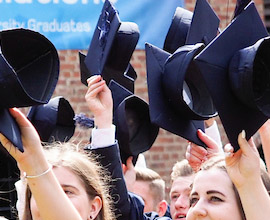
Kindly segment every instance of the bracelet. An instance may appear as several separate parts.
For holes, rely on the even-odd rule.
[[[27,179],[31,179],[40,177],[48,173],[52,170],[52,166],[53,165],[49,164],[49,168],[45,171],[42,173],[37,175],[33,175],[31,176],[32,175],[27,175],[25,171],[23,177]]]

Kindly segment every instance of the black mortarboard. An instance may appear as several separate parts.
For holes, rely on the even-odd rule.
[[[199,42],[205,42],[206,43],[215,37],[218,31],[219,19],[209,5],[206,0],[198,0],[196,4],[191,24],[186,41],[190,45],[185,45],[179,48],[172,54],[166,52],[146,43],[146,54],[147,74],[148,92],[149,96],[150,112],[152,122],[169,131],[185,138],[197,144],[204,145],[197,136],[197,130],[200,129],[204,130],[204,124],[203,120],[205,120],[216,115],[216,112],[210,95],[205,84],[201,83],[202,78],[196,66],[193,62],[193,58],[204,48],[204,44]],[[203,24],[200,20],[204,20]]]
[[[159,130],[158,126],[151,123],[150,118],[149,111],[149,107],[147,103],[143,100],[137,96],[132,94],[118,83],[111,81],[110,88],[112,92],[114,107],[114,123],[116,127],[116,137],[118,141],[120,150],[121,159],[124,164],[129,156],[133,156],[133,163],[135,164],[139,154],[146,151],[150,149],[156,138],[158,134]]]
[[[134,93],[134,84],[137,77],[137,75],[134,69],[130,63],[129,63],[127,67],[127,69],[124,73],[118,74],[120,73],[114,70],[111,70],[112,76],[113,76],[112,79],[114,79],[122,85],[132,93]],[[80,52],[79,53],[80,66],[81,78],[81,82],[85,85],[87,86],[87,80],[91,75],[88,70],[84,62],[86,56]]]
[[[130,61],[132,55],[136,47],[139,37],[139,29],[136,23],[130,22],[120,22],[119,18],[118,13],[114,7],[110,2],[106,0],[105,2],[100,16],[87,54],[84,61],[88,70],[90,74],[82,78],[88,78],[93,75],[101,74],[104,80],[109,84],[110,80],[113,79],[119,83],[127,88],[131,88],[134,92],[134,80],[128,76],[128,71],[130,71]]]
[[[58,80],[59,72],[59,60],[56,48],[54,46],[47,38],[37,32],[24,29],[14,29],[0,32],[1,55],[0,58],[0,88],[2,91],[0,92],[1,104],[0,103],[1,110],[0,117],[1,119],[0,132],[10,140],[19,150],[23,152],[23,149],[20,132],[19,128],[15,121],[8,111],[8,108],[17,107],[24,107],[31,106],[48,102],[52,95]]]
[[[209,4],[207,0],[197,0],[196,3],[190,27],[188,30],[188,32],[185,45],[193,45],[197,43],[203,43],[206,45],[213,39],[215,38],[219,31],[218,29],[220,20]]]
[[[105,0],[104,4],[95,29],[94,34],[91,41],[85,61],[87,67],[92,76],[93,75],[102,74],[105,65],[111,48],[113,44],[114,39],[120,26],[120,19],[117,11],[109,0]]]
[[[64,142],[68,141],[73,135],[75,130],[75,123],[74,118],[75,114],[73,109],[69,102],[63,96],[58,96],[51,99],[47,104],[39,105],[31,107],[31,108],[27,116],[36,129],[39,134],[42,141],[47,142],[59,141]]]
[[[157,136],[159,131],[159,127],[151,123],[150,119],[149,108],[148,104],[143,100],[137,96],[133,95],[125,98],[119,105],[116,111],[115,116],[115,123],[117,130],[116,135],[119,142],[120,149],[123,153],[122,156],[122,160],[125,164],[125,162],[130,155],[137,158],[139,154],[144,152],[150,149],[155,140]],[[136,161],[133,160],[134,164]]]
[[[264,114],[264,109],[263,104],[266,104],[266,96],[268,99],[268,109],[269,107],[269,58],[269,39],[263,39],[253,46],[258,40],[267,36],[267,32],[253,2],[252,2],[231,22],[229,26],[206,47],[195,59],[195,61],[199,67],[203,76],[204,80],[208,87],[229,140],[231,144],[235,147],[235,151],[240,148],[237,142],[238,134],[244,129],[249,139],[267,119]],[[229,66],[231,65],[231,72],[229,75]],[[254,107],[258,104],[261,107]],[[233,90],[238,94],[234,94]]]
[[[164,43],[163,49],[168,52],[171,53],[175,52],[178,48],[185,45],[188,32],[188,31],[190,27],[193,14],[193,13],[183,8],[179,7],[177,7],[167,34]]]
[[[127,89],[115,81],[113,80],[111,80],[109,84],[109,89],[111,90],[113,102],[113,115],[115,114],[116,110],[121,102],[127,97],[133,94],[132,92],[131,92]]]
[[[164,79],[163,74],[163,70],[165,62],[170,55],[170,54],[150,44],[146,44],[146,55],[147,77],[148,89],[149,101],[150,117],[152,122],[160,127],[173,133],[183,137],[200,145],[204,145],[196,135],[198,129],[204,130],[204,122],[200,120],[191,120],[185,116],[176,111],[168,102],[169,97],[167,97],[164,91],[163,84]]]
[[[236,3],[236,4],[233,17],[234,18],[240,14],[244,9],[251,1],[252,0],[237,0]]]

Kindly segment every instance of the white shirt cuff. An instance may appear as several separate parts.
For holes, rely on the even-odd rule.
[[[205,133],[213,139],[218,145],[221,150],[222,148],[222,143],[218,127],[216,121],[214,121],[213,125],[209,126],[211,127],[205,128]]]
[[[111,128],[102,129],[98,129],[94,128],[93,127],[92,132],[91,149],[96,149],[101,148],[108,147],[114,144],[115,142],[115,125],[112,125]]]

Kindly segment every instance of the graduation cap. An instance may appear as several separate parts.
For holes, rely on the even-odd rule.
[[[47,38],[37,32],[24,29],[13,29],[0,32],[0,44],[1,48],[0,61],[0,96],[1,100],[0,109],[0,132],[12,142],[19,150],[23,152],[20,130],[13,117],[9,113],[8,108],[17,107],[24,107],[31,106],[48,102],[53,93],[58,80],[59,72],[59,60],[56,48],[54,46]]]
[[[127,71],[126,69],[125,72],[120,75],[119,72],[114,75],[112,74],[113,76],[112,78],[114,79],[122,85],[124,85],[130,92],[134,93],[134,85],[136,78],[137,80],[137,76],[136,72],[131,64],[129,63],[127,67]],[[81,77],[81,82],[85,85],[87,86],[87,80],[91,75],[86,66],[84,62],[86,55],[82,54],[84,53],[79,52],[80,67]],[[111,73],[116,73],[115,72],[115,71],[111,71]],[[107,80],[108,82],[108,79]]]
[[[237,140],[238,135],[242,130],[246,131],[248,140],[266,120],[269,115],[269,49],[269,40],[267,32],[253,2],[252,2],[231,22],[229,26],[206,47],[201,53],[196,56],[195,61],[199,67],[203,76],[205,82],[210,92],[227,135],[230,142],[234,147],[236,152],[239,148]]]
[[[190,27],[193,14],[193,13],[183,8],[179,7],[177,7],[173,16],[171,25],[170,26],[168,31],[164,42],[163,49],[168,52],[171,53],[175,52],[178,48],[185,45],[188,32],[188,31]]]
[[[112,93],[114,108],[113,120],[116,127],[116,137],[118,141],[120,150],[121,161],[125,164],[128,157],[133,156],[133,163],[135,164],[137,160],[138,155],[150,149],[155,140],[157,136],[159,131],[159,127],[151,123],[148,104],[143,100],[137,96],[131,93],[115,81],[111,81],[109,88],[111,89]]]
[[[234,12],[233,19],[241,13],[244,9],[251,1],[252,0],[237,0],[236,3],[235,9]]]
[[[133,69],[129,63],[132,55],[134,51],[139,38],[139,29],[136,23],[130,22],[120,22],[119,18],[118,13],[114,7],[111,2],[106,0],[105,2],[94,33],[88,52],[84,60],[84,62],[89,72],[83,78],[83,83],[86,84],[85,78],[86,79],[93,75],[101,74],[103,78],[108,84],[113,79],[127,88],[134,93],[134,78],[129,77],[132,73]]]
[[[45,142],[51,142],[56,141],[65,142],[69,140],[73,136],[75,129],[75,123],[74,118],[75,114],[73,109],[68,100],[61,96],[58,96],[51,99],[47,104],[39,105],[31,107],[27,116],[36,129],[39,134],[42,141]]]
[[[111,90],[113,102],[113,115],[115,114],[116,110],[121,102],[127,97],[132,95],[133,93],[131,92],[127,89],[115,81],[113,80],[111,80],[109,84],[109,89]]]
[[[202,82],[202,78],[199,73],[199,70],[194,63],[193,59],[204,47],[204,43],[197,42],[208,42],[216,36],[219,23],[219,19],[209,5],[206,0],[197,0],[191,25],[189,29],[186,41],[189,45],[185,45],[179,48],[172,54],[146,43],[146,55],[147,77],[150,111],[151,121],[163,128],[175,134],[183,137],[195,143],[204,146],[203,142],[197,137],[197,130],[200,129],[204,130],[204,124],[203,120],[216,116],[216,111],[209,93],[206,86]],[[202,19],[204,22],[200,23]]]

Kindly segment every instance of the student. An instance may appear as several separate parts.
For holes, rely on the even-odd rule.
[[[246,151],[247,145],[251,147],[253,152],[253,146],[248,144],[241,139],[238,144],[243,145],[242,151],[244,152],[245,156],[241,157],[242,156],[241,152],[233,154],[232,158],[227,157],[226,160],[228,170],[233,183],[235,184],[239,192],[246,216],[250,219],[255,219],[257,218],[248,217],[259,211],[264,211],[267,204],[269,208],[269,196],[266,197],[267,192],[261,183],[260,170],[256,167],[257,162],[255,154],[248,155],[250,151]],[[121,162],[119,156],[119,150],[116,145],[108,144],[95,149],[95,153],[99,154],[103,165],[107,167],[114,177],[117,177],[117,181],[114,193],[116,194],[119,202],[118,206],[120,211],[120,215],[118,219],[172,219],[165,217],[158,218],[158,216],[153,213],[143,214],[143,202],[139,199],[127,193],[126,187],[123,179],[123,175],[121,167]],[[104,80],[102,80],[100,76],[90,77],[88,81],[89,88],[86,95],[86,99],[90,109],[95,115],[108,114],[103,117],[108,119],[111,121],[106,121],[106,126],[103,126],[103,130],[107,131],[111,129],[112,117],[111,113],[105,112],[109,110],[104,107],[108,106],[106,102],[112,98],[109,96],[110,92],[106,86]],[[243,170],[238,167],[234,167],[235,163],[237,165],[243,164],[243,162],[239,162],[234,159],[242,159],[246,157],[252,161],[256,169],[252,169],[252,171],[246,175],[238,172],[246,170],[246,168]],[[259,203],[254,206],[252,211],[246,213],[245,207],[250,206],[250,203],[255,201],[258,197]],[[261,212],[261,219],[267,219],[266,216],[270,217],[267,212]],[[256,195],[253,193],[247,193],[251,188],[257,186]],[[235,169],[234,176],[229,172]],[[100,136],[100,138],[103,142],[105,136]],[[225,152],[231,152],[231,148]],[[239,177],[235,175],[239,173]],[[92,103],[99,103],[97,105]],[[244,164],[250,164],[245,162]],[[110,115],[110,117],[106,116]]]
[[[99,116],[104,113],[104,118],[107,119],[102,122],[106,123],[106,126],[102,123],[98,125],[98,129],[93,129],[92,134],[92,151],[99,155],[100,161],[104,166],[108,167],[114,178],[118,180],[113,182],[115,191],[113,193],[117,199],[117,213],[119,217],[118,219],[154,219],[158,217],[158,214],[153,212],[143,215],[144,205],[143,201],[139,198],[128,192],[124,181],[123,180],[123,175],[121,167],[121,162],[119,158],[117,146],[105,147],[113,144],[114,142],[114,126],[112,126],[112,104],[110,91],[100,76],[92,76],[88,81],[88,90],[85,97],[90,110],[94,115],[98,114]],[[172,173],[174,179],[177,183],[174,188],[174,196],[177,192],[177,196],[183,198],[181,196],[184,192],[186,196],[184,201],[186,207],[184,211],[178,208],[172,208],[171,213],[173,219],[178,219],[180,215],[183,220],[186,215],[189,204],[189,199],[188,194],[193,178],[191,177],[193,172],[187,162],[184,167],[187,166],[189,170],[188,174],[182,174],[186,185],[182,189],[183,183],[179,184],[178,180],[179,180],[177,172],[178,168],[175,168],[175,172]],[[172,219],[168,217],[161,217],[164,219]],[[109,142],[104,143],[107,139]],[[175,205],[179,206],[179,202]],[[113,138],[107,138],[112,136]]]
[[[176,162],[172,169],[171,178],[170,202],[170,210],[171,216],[173,220],[179,219],[184,220],[186,219],[186,216],[190,206],[189,195],[190,195],[191,187],[190,187],[193,181],[194,177],[194,172],[186,159]]]
[[[98,156],[100,163],[107,168],[112,175],[112,189],[111,194],[114,199],[115,203],[114,209],[117,220],[121,220],[154,219],[158,218],[158,214],[153,212],[148,215],[143,213],[144,207],[144,203],[141,198],[132,193],[128,193],[124,178],[120,156],[119,149],[115,141],[115,127],[112,123],[112,100],[111,93],[105,82],[100,75],[90,77],[87,81],[88,83],[88,90],[85,96],[86,101],[91,112],[94,115],[96,127],[92,131],[91,151]],[[165,220],[169,220],[171,218],[165,217],[160,217]]]
[[[170,203],[170,207],[168,206],[169,211],[167,210],[166,216],[170,217],[173,219],[179,219],[177,218],[185,219],[187,213],[190,205],[189,202],[189,194],[191,189],[190,186],[193,181],[194,175],[194,170],[195,170],[199,168],[199,163],[195,162],[193,165],[193,170],[188,161],[187,160],[183,160],[175,163],[172,169],[171,178]],[[215,149],[216,143],[211,138],[200,131],[199,137],[207,144],[213,148],[207,151],[212,153],[216,150],[218,152],[223,152],[221,149],[221,144],[220,137],[216,123],[214,119],[210,119],[206,121],[207,127],[206,131],[209,135],[214,136],[215,140],[219,140],[219,144],[217,149]],[[146,194],[141,192],[145,190],[143,190],[141,186],[136,193],[143,198],[145,203],[144,212],[151,200],[146,195]],[[130,183],[130,180],[126,181],[127,187],[129,191],[134,192],[130,186],[136,185],[136,181]],[[190,143],[192,152],[192,157],[194,160],[194,148],[196,148],[195,144]],[[130,164],[127,169],[130,177],[130,173],[132,170],[132,164]],[[200,150],[201,147],[197,146],[198,149]],[[159,214],[159,216],[163,216],[157,211]],[[207,158],[205,155],[205,161]],[[146,196],[148,199],[145,199]],[[155,211],[153,208],[152,211]],[[125,175],[126,178],[126,172]]]
[[[225,162],[223,157],[219,158],[214,157],[205,162],[201,168],[201,169],[196,175],[193,183],[191,192],[190,197],[190,210],[188,211],[187,218],[189,220],[194,220],[200,218],[206,218],[213,220],[217,219],[222,220],[228,219],[228,218],[236,220],[243,220],[245,219],[243,210],[240,204],[239,196],[237,197],[232,183],[229,177],[225,171]]]
[[[111,211],[110,201],[107,195],[108,188],[101,177],[105,175],[96,162],[81,152],[76,152],[77,147],[70,144],[66,146],[61,145],[57,145],[50,150],[45,154],[38,135],[36,131],[32,125],[20,111],[14,108],[10,110],[11,115],[15,118],[20,128],[24,149],[23,153],[18,150],[0,133],[0,140],[5,149],[12,155],[17,162],[20,169],[24,174],[23,181],[27,182],[26,206],[22,220],[35,220],[46,219],[57,220],[62,219],[69,220],[88,220],[92,219],[105,220],[113,220],[114,217]]]
[[[155,211],[160,216],[165,216],[167,209],[167,203],[165,199],[165,182],[158,173],[153,170],[146,167],[141,167],[135,166],[134,168],[132,161],[132,156],[127,161],[127,171],[125,175],[125,178],[128,191],[134,193],[142,198],[144,202],[144,213]],[[134,173],[130,179],[130,175],[132,172]]]
[[[184,159],[175,163],[172,169],[171,178],[171,189],[169,194],[170,198],[170,208],[169,205],[166,214],[166,216],[171,218],[174,220],[181,218],[181,219],[185,219],[187,213],[189,208],[189,194],[191,189],[190,186],[192,184],[194,176],[194,172],[187,160]],[[130,189],[130,186],[135,185],[137,180],[137,174],[135,170],[131,161],[127,161],[128,169],[125,174],[125,178],[128,190],[132,192],[136,192],[135,190]],[[143,198],[144,202],[144,211],[145,213],[145,208],[149,202],[149,200],[152,201],[151,197],[147,196],[141,192],[145,190],[137,189],[137,193]],[[132,175],[133,175],[136,176],[136,182],[134,179],[134,182],[130,181]],[[158,216],[165,216],[158,212],[156,211],[158,213]],[[126,176],[127,172],[129,177],[127,179]],[[132,174],[132,170],[135,172]],[[152,211],[155,211],[153,208]]]
[[[269,177],[264,167],[261,166],[260,157],[256,147],[252,140],[252,138],[248,143],[245,138],[245,134],[244,130],[238,137],[238,141],[240,146],[240,150],[233,154],[233,148],[230,144],[226,145],[224,149],[226,158],[222,154],[213,156],[208,160],[202,164],[199,171],[196,175],[193,183],[190,197],[191,205],[187,217],[188,220],[192,220],[200,218],[205,218],[213,220],[223,220],[228,219],[228,214],[232,219],[239,220],[266,219],[270,217],[269,207],[270,203],[270,199],[267,192],[270,188],[270,184]]]

